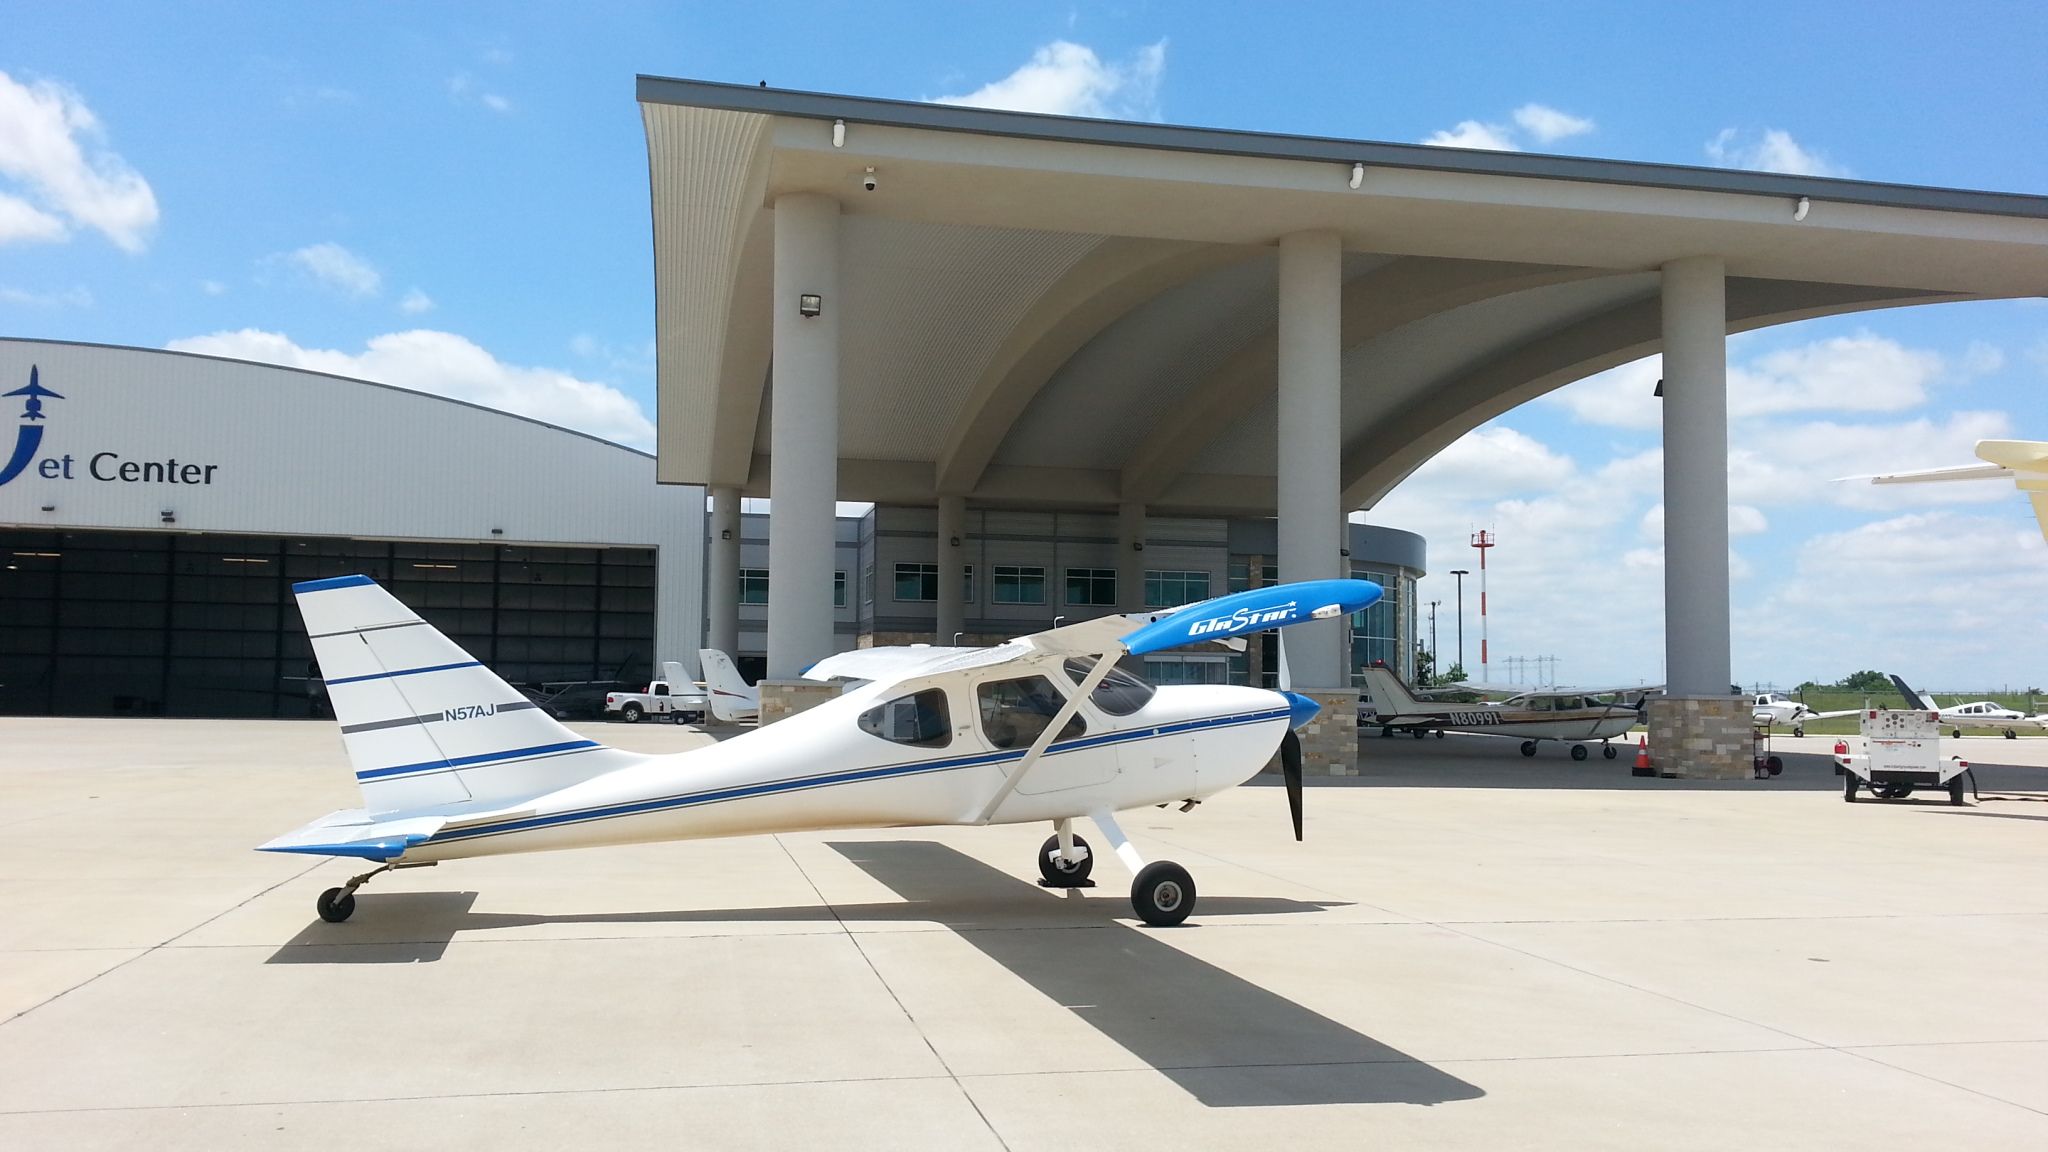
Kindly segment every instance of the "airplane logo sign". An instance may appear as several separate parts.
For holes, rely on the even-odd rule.
[[[24,409],[11,454],[0,468],[0,485],[5,485],[25,471],[40,449],[45,427],[41,422],[48,419],[43,409],[45,399],[64,399],[62,395],[40,385],[38,367],[31,365],[28,386],[0,394],[0,398],[25,397]]]

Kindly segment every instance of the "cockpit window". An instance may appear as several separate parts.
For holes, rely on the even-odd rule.
[[[1135,713],[1149,701],[1157,689],[1147,681],[1120,668],[1112,668],[1091,695],[1093,705],[1109,716],[1125,716]],[[1065,662],[1064,669],[1078,686],[1092,670],[1095,661],[1091,658],[1073,658]]]
[[[1043,676],[981,683],[976,689],[983,732],[992,745],[1000,749],[1027,748],[1033,744],[1065,703],[1065,698],[1049,679]],[[1076,714],[1060,732],[1056,739],[1070,739],[1085,734],[1085,722]]]
[[[894,699],[863,712],[857,720],[862,731],[899,744],[931,748],[946,747],[951,741],[952,729],[945,691],[932,689]]]

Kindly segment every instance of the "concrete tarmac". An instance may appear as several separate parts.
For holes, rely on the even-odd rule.
[[[1187,865],[1201,890],[1194,920],[1173,931],[1138,926],[1120,867],[1106,857],[1095,889],[1061,896],[1033,883],[1041,827],[818,833],[459,862],[377,878],[345,925],[318,921],[313,898],[356,867],[248,850],[274,834],[358,801],[333,726],[316,722],[0,719],[0,1149],[643,1148],[1241,1149],[1246,1147],[1503,1149],[2048,1148],[2048,742],[1963,739],[1987,800],[1844,804],[1824,758],[1796,754],[1780,779],[1708,783],[1631,779],[1628,758],[1571,763],[1555,745],[1525,761],[1508,741],[1363,738],[1364,776],[1308,790],[1308,842],[1291,841],[1282,793],[1263,780],[1186,813],[1147,809],[1124,818],[1142,851]],[[607,742],[656,751],[706,739],[688,728],[585,725]],[[1831,738],[1776,743],[1825,752]]]

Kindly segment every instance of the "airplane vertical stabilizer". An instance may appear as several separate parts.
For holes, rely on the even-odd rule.
[[[1915,709],[1923,709],[1933,711],[1938,710],[1937,706],[1912,689],[1900,676],[1895,674],[1888,676],[1900,692],[1908,706]]]
[[[759,718],[759,689],[747,684],[729,657],[723,652],[707,648],[699,651],[709,709],[718,720],[729,722]]]
[[[1361,670],[1366,681],[1376,715],[1384,717],[1429,711],[1412,693],[1399,677],[1382,663],[1375,663]]]
[[[503,801],[537,794],[610,770],[634,759],[564,727],[365,575],[295,583],[294,590],[367,811],[386,812],[476,801]]]

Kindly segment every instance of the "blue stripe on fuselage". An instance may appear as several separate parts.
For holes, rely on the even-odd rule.
[[[419,772],[435,772],[500,761],[534,758],[602,747],[597,741],[587,739],[425,762],[363,771],[356,774],[358,780],[386,779],[395,776]]]
[[[1027,749],[985,753],[962,757],[853,770],[596,807],[465,828],[432,835],[426,843],[444,843],[564,824],[601,820],[785,792],[960,769],[1023,759]],[[1053,745],[1047,755],[1210,728],[1218,728],[1286,719],[1290,714],[1286,708],[1255,713],[1206,718],[1081,738]]]

